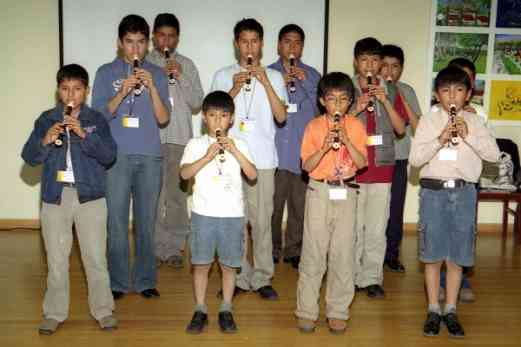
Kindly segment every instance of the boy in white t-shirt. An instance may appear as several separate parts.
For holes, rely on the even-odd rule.
[[[193,265],[194,294],[196,301],[195,311],[191,321],[187,327],[187,333],[200,334],[208,322],[207,316],[206,293],[209,272],[217,252],[222,273],[223,300],[219,314],[219,323],[221,330],[226,333],[234,333],[237,329],[232,314],[232,301],[235,285],[235,270],[240,267],[243,250],[244,208],[241,170],[250,181],[257,177],[256,167],[252,162],[246,142],[226,135],[233,122],[234,102],[230,95],[220,90],[207,95],[203,102],[203,119],[208,131],[207,135],[192,139],[188,142],[181,160],[180,176],[186,180],[196,177],[193,192],[193,204],[191,218],[191,261]]]

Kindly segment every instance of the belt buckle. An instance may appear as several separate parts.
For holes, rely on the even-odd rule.
[[[455,180],[451,179],[443,182],[443,187],[446,188],[455,188],[456,184]]]

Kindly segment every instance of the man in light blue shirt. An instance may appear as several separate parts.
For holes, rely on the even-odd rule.
[[[276,123],[283,124],[286,120],[286,109],[285,104],[288,98],[283,78],[279,71],[260,66],[263,42],[263,28],[255,19],[249,18],[238,22],[234,29],[234,44],[239,53],[239,63],[223,68],[215,73],[211,90],[221,90],[229,93],[234,99],[236,108],[234,123],[229,133],[233,136],[245,141],[258,171],[256,182],[245,182],[247,217],[252,228],[254,267],[253,269],[245,256],[241,265],[241,272],[237,279],[236,293],[254,289],[263,299],[276,300],[279,296],[271,285],[271,279],[274,273],[274,265],[272,255],[271,217],[273,212],[274,175],[278,162],[275,140]]]

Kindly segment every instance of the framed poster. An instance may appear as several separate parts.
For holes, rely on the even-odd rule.
[[[440,70],[447,66],[450,61],[455,58],[465,58],[475,64],[476,72],[472,102],[482,105],[489,116],[489,121],[499,125],[509,125],[521,126],[521,0],[432,0],[431,29],[431,41],[429,60],[427,67],[429,90],[433,90],[432,82]],[[430,108],[431,99],[425,101],[426,109]]]
[[[508,121],[521,121],[521,81],[495,80],[491,82],[491,98],[489,114],[489,119],[493,120]]]

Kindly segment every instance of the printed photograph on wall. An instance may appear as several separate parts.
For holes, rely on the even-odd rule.
[[[465,57],[474,63],[478,74],[482,74],[486,73],[488,41],[488,34],[460,33],[447,33],[437,32],[435,36],[434,53],[434,64],[433,69],[435,73],[446,67],[449,61],[457,57]]]
[[[497,11],[496,27],[501,28],[521,28],[521,0],[498,0]]]
[[[494,56],[492,72],[496,74],[502,74],[517,75],[521,74],[521,35],[496,34],[495,39]]]
[[[519,121],[521,121],[521,81],[503,81],[495,80],[491,82],[491,91],[489,115],[489,120]]]
[[[491,0],[437,0],[436,25],[441,26],[454,26],[477,27],[488,27],[490,22],[490,16]]]

